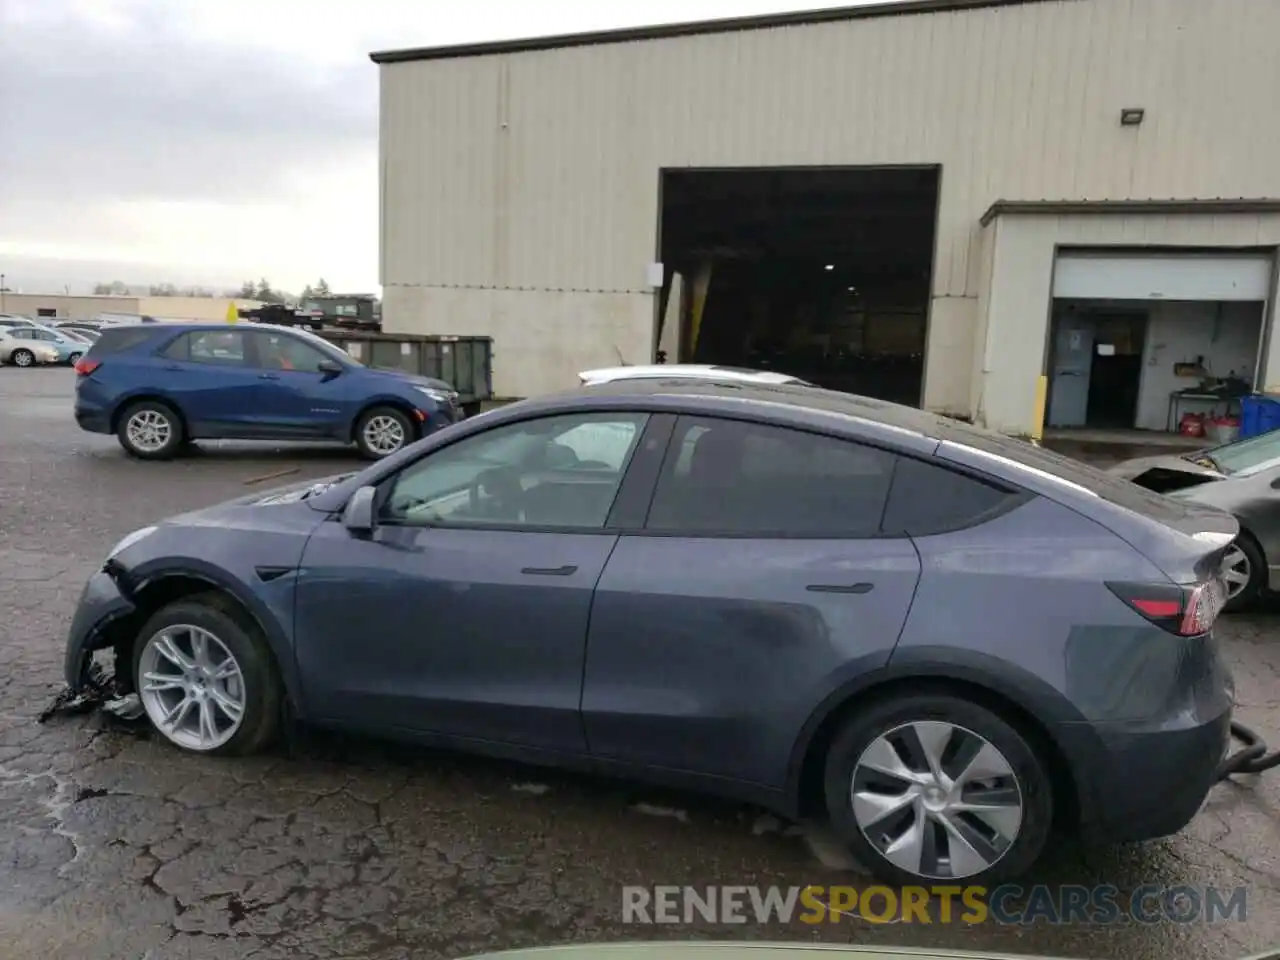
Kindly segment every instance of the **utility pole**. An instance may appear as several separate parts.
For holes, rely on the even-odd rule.
[[[0,314],[4,313],[4,300],[5,294],[9,291],[5,283],[5,275],[0,272]]]

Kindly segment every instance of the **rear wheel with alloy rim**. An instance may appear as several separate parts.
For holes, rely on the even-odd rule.
[[[10,357],[11,362],[18,367],[26,368],[34,365],[35,361],[34,355],[31,351],[21,347],[20,349],[14,350]]]
[[[70,365],[74,365],[78,362],[82,355],[78,352],[72,352],[68,357],[66,362]]]
[[[1053,818],[1052,788],[1045,766],[1028,740],[996,713],[958,697],[939,694],[910,696],[878,703],[853,718],[836,736],[827,755],[825,785],[828,814],[858,860],[876,876],[893,885],[946,882],[988,883],[1022,874],[1036,861],[1045,847]]]
[[[134,659],[135,688],[149,720],[162,736],[181,749],[206,754],[244,754],[258,751],[271,741],[279,724],[280,686],[270,651],[257,628],[234,605],[218,594],[207,594],[170,604],[151,618],[138,638]]]
[[[1222,576],[1225,583],[1227,594],[1226,610],[1233,612],[1247,608],[1259,599],[1267,578],[1267,569],[1265,559],[1256,543],[1249,534],[1243,532],[1227,549],[1222,565]]]
[[[184,442],[184,432],[181,421],[173,409],[163,403],[152,401],[145,401],[129,407],[120,417],[117,432],[118,441],[127,452],[142,459],[156,460],[169,459],[177,452]]]

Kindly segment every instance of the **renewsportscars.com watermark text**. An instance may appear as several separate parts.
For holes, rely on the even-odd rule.
[[[794,887],[716,886],[700,888],[675,886],[629,886],[622,889],[622,915],[624,923],[649,924],[713,923],[720,924],[813,924],[853,922],[944,924],[948,923],[1026,925],[1037,924],[1137,924],[1244,922],[1247,915],[1247,893],[1245,887],[1223,888],[1183,885],[1148,884],[1126,892],[1114,886],[1050,885],[982,887],[976,886],[887,887],[821,886]]]

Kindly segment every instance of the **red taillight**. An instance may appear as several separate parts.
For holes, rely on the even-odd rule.
[[[1226,592],[1222,580],[1215,578],[1195,585],[1116,583],[1107,583],[1108,588],[1136,612],[1146,619],[1176,635],[1188,637],[1198,636],[1209,632],[1226,603]]]
[[[1131,605],[1146,617],[1153,619],[1167,619],[1177,617],[1181,617],[1183,604],[1181,600],[1176,601],[1147,599],[1138,597],[1130,601]]]
[[[75,363],[74,368],[77,375],[82,376],[86,376],[90,375],[101,366],[101,361],[82,357]]]

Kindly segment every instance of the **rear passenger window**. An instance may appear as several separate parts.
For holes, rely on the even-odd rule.
[[[128,327],[121,328],[108,328],[104,329],[89,351],[88,356],[97,357],[125,351],[139,345],[154,336],[154,332],[150,330]]]
[[[187,333],[178,337],[161,352],[165,357],[172,360],[218,365],[243,365],[245,358],[245,339],[243,333],[238,331],[206,330]]]
[[[947,468],[901,456],[896,468],[882,527],[884,533],[895,535],[909,534],[918,536],[960,529],[980,522],[1018,497],[1016,493]]]
[[[893,473],[894,455],[871,447],[795,430],[712,418],[680,418],[646,523],[648,529],[694,536],[759,536],[858,537],[877,536]]]

